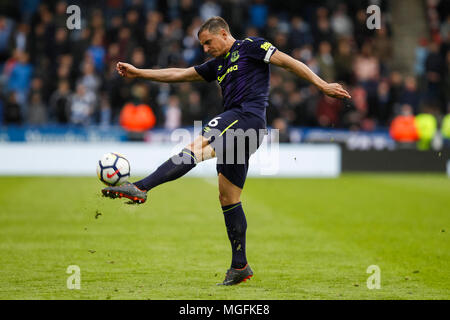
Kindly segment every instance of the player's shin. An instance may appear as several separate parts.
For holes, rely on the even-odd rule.
[[[179,154],[175,155],[159,166],[156,171],[151,174],[145,178],[141,180],[134,183],[139,189],[148,191],[153,188],[163,183],[177,179],[183,176],[196,166],[197,162],[197,159],[194,153],[190,149],[185,148]]]
[[[240,202],[235,204],[224,206],[222,206],[222,210],[224,215],[228,236],[231,244],[232,250],[232,260],[231,267],[237,269],[243,268],[247,265],[246,250],[246,235],[247,223],[245,215]]]

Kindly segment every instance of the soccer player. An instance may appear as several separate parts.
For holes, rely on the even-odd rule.
[[[225,20],[220,17],[211,17],[198,30],[198,39],[205,52],[214,57],[203,64],[187,68],[139,69],[130,64],[121,62],[117,63],[117,71],[122,77],[139,78],[162,82],[207,81],[217,81],[222,88],[224,112],[215,117],[203,128],[202,133],[181,151],[162,164],[150,175],[142,180],[113,187],[108,187],[102,190],[103,195],[112,198],[125,197],[136,203],[145,203],[147,196],[147,192],[163,183],[180,178],[195,167],[197,163],[215,157],[219,158],[216,167],[218,174],[219,200],[222,207],[228,236],[231,244],[232,254],[231,265],[226,274],[223,285],[234,285],[253,277],[253,272],[246,259],[246,235],[247,223],[240,197],[246,180],[249,159],[259,146],[266,126],[266,110],[268,103],[270,73],[269,63],[279,66],[310,82],[319,88],[326,95],[337,98],[351,98],[348,92],[339,84],[326,82],[314,73],[303,63],[278,50],[269,42],[261,38],[253,37],[237,40],[233,37]],[[235,144],[239,129],[244,132],[253,131],[253,143],[247,139],[243,145]],[[243,161],[236,161],[236,157],[226,157],[233,152]]]

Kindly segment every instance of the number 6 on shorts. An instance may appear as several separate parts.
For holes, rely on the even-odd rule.
[[[218,120],[222,118],[220,117],[216,117],[212,119],[208,124],[209,127],[214,127],[218,125]]]

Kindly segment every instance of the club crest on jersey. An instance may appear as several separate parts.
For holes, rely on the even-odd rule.
[[[233,52],[232,52],[230,60],[232,63],[236,61],[237,59],[238,61],[239,55],[239,51],[235,51]]]
[[[222,65],[219,65],[218,70],[219,72],[222,68]]]

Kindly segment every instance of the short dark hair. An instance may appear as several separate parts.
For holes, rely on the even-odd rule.
[[[226,21],[222,18],[218,16],[214,16],[205,21],[200,28],[197,34],[198,37],[202,32],[206,30],[212,33],[217,33],[221,28],[225,29],[230,34],[230,30],[229,26]]]

